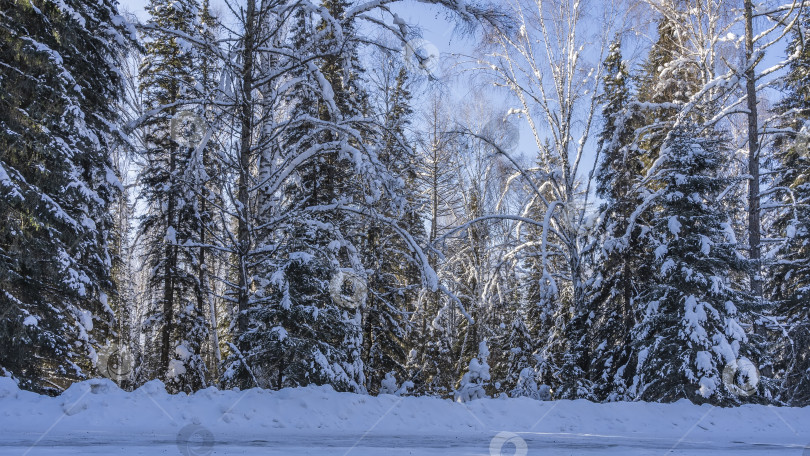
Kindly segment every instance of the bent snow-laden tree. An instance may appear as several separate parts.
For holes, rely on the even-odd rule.
[[[586,207],[589,184],[583,186],[581,162],[591,136],[591,129],[597,114],[602,67],[600,63],[608,48],[608,39],[618,22],[611,6],[594,2],[548,2],[529,0],[508,1],[510,14],[517,19],[518,27],[513,31],[500,30],[490,37],[493,44],[478,63],[497,85],[505,88],[519,106],[511,111],[526,121],[537,149],[537,169],[519,170],[519,175],[532,190],[529,200],[519,214],[527,219],[519,228],[536,227],[538,235],[526,237],[524,243],[516,246],[518,252],[539,251],[537,281],[545,299],[533,305],[545,307],[539,312],[551,316],[555,327],[534,336],[540,338],[538,359],[545,376],[543,381],[553,384],[559,398],[593,398],[589,377],[590,351],[584,282],[584,254],[587,248],[583,231],[588,221]]]
[[[422,284],[434,290],[439,285],[420,246],[406,228],[409,209],[403,203],[403,187],[381,158],[386,128],[374,119],[358,83],[362,70],[356,55],[363,46],[386,48],[367,28],[381,30],[404,43],[413,32],[387,5],[374,2],[327,1],[322,3],[248,0],[244,5],[232,5],[238,26],[214,53],[219,56],[223,70],[221,93],[214,103],[220,113],[207,129],[224,129],[229,141],[219,159],[232,184],[225,187],[226,198],[217,209],[227,231],[206,241],[206,247],[230,254],[234,268],[225,281],[225,298],[232,304],[230,333],[223,382],[234,385],[276,387],[325,382],[343,390],[364,391],[362,352],[363,300],[354,303],[336,296],[332,282],[342,277],[353,277],[358,287],[367,287],[369,279],[360,250],[365,220],[384,224],[402,239],[419,268]],[[501,15],[494,8],[436,0],[467,23],[500,21]],[[166,30],[198,46],[201,42],[177,30]],[[348,295],[358,295],[345,282],[336,288]]]

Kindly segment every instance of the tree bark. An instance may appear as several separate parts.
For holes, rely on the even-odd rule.
[[[246,332],[248,323],[246,313],[248,306],[248,285],[247,256],[250,241],[249,237],[248,214],[249,203],[248,186],[251,149],[252,126],[252,104],[251,100],[253,89],[253,62],[257,23],[256,18],[256,0],[248,0],[245,23],[245,33],[243,41],[241,77],[240,123],[239,175],[237,199],[240,207],[237,208],[238,220],[237,236],[238,276],[238,290],[237,303],[239,312],[237,329],[240,337]]]
[[[171,336],[173,329],[174,279],[176,273],[177,259],[177,249],[176,244],[172,244],[172,240],[168,240],[165,249],[165,269],[164,284],[163,307],[163,317],[164,323],[162,332],[161,349],[161,366],[168,372],[170,354]],[[174,226],[176,206],[174,191],[174,185],[171,186],[173,190],[169,192],[167,206],[167,230],[172,229],[177,230]],[[172,184],[175,182],[176,160],[176,145],[171,145],[169,152],[169,180]]]
[[[748,221],[749,257],[752,262],[751,279],[751,291],[757,298],[762,296],[762,285],[760,276],[761,260],[761,236],[759,148],[756,82],[755,68],[752,60],[754,51],[752,13],[752,0],[744,0],[746,63],[747,67],[745,72],[748,115],[748,171],[750,176],[748,198]]]

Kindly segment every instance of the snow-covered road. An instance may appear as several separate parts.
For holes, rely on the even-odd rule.
[[[728,409],[694,405],[685,401],[672,404],[625,403],[595,404],[585,401],[540,402],[528,399],[482,399],[463,404],[437,398],[384,396],[374,397],[333,391],[326,386],[281,390],[218,391],[212,388],[190,395],[168,395],[160,382],[151,382],[131,393],[121,391],[110,380],[93,380],[76,384],[54,399],[19,390],[8,378],[0,378],[0,455],[69,455],[73,454],[170,455],[351,455],[355,456],[444,455],[685,455],[738,456],[781,455],[810,456],[810,408],[781,408],[752,405]]]
[[[235,441],[217,437],[210,445],[190,441],[183,452],[177,445],[175,435],[156,435],[135,439],[126,439],[119,435],[113,436],[94,435],[77,436],[69,441],[42,440],[34,447],[31,440],[7,441],[0,447],[0,455],[70,455],[87,454],[154,455],[158,454],[177,455],[311,455],[391,456],[410,455],[482,455],[598,455],[602,454],[631,455],[696,455],[728,456],[792,455],[799,456],[810,453],[801,445],[762,443],[728,443],[642,439],[564,434],[555,435],[520,433],[520,437],[525,446],[522,451],[509,444],[491,449],[491,439],[483,436],[414,435],[332,435],[314,434],[292,438],[277,437],[250,441]]]

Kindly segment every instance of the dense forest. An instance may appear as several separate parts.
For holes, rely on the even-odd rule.
[[[149,0],[143,21],[112,0],[0,0],[0,375],[12,377],[25,389],[56,396],[75,381],[104,375],[128,390],[158,378],[172,394],[208,388],[283,388],[316,384],[364,394],[430,395],[464,401],[485,397],[673,402],[680,399],[726,406],[747,403],[810,405],[810,129],[810,2],[735,0],[225,0]],[[463,50],[441,54],[401,12],[418,7],[447,21]]]

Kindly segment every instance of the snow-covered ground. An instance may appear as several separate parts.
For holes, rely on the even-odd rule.
[[[810,409],[747,406],[729,409],[693,405],[685,401],[669,405],[637,403],[592,404],[586,401],[541,402],[529,399],[483,399],[464,404],[433,398],[384,396],[376,397],[336,392],[327,387],[310,387],[278,391],[250,390],[241,392],[210,389],[191,395],[168,395],[160,382],[154,381],[131,393],[121,391],[110,380],[93,380],[75,384],[57,399],[20,391],[9,378],[0,378],[0,454],[51,455],[71,454],[176,455],[242,454],[253,455],[512,455],[594,455],[599,454],[644,455],[810,455]]]

